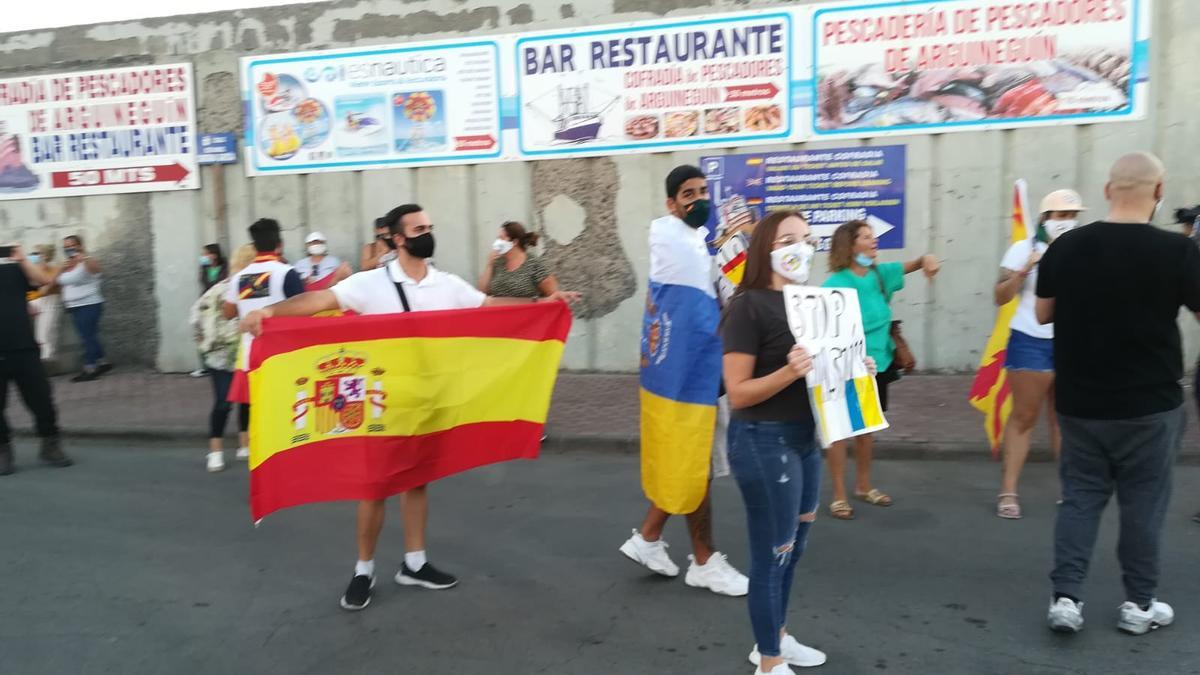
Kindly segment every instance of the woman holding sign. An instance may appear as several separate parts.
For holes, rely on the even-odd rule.
[[[1077,215],[1084,209],[1079,195],[1074,190],[1059,190],[1048,194],[1042,201],[1035,237],[1014,243],[1002,259],[1000,277],[994,289],[996,306],[1004,306],[1015,298],[1020,299],[1010,324],[1010,337],[1005,353],[1007,376],[1012,394],[1012,412],[1005,429],[1001,488],[997,504],[997,517],[1017,520],[1022,517],[1017,489],[1019,476],[1029,453],[1032,434],[1042,408],[1046,408],[1053,449],[1057,457],[1061,441],[1054,405],[1054,389],[1053,324],[1041,325],[1035,315],[1038,263],[1052,241],[1078,225]]]
[[[785,630],[787,607],[796,562],[805,549],[808,532],[816,518],[821,465],[820,450],[805,377],[813,370],[813,357],[794,341],[782,292],[785,285],[806,283],[817,243],[800,213],[776,210],[756,225],[748,247],[745,274],[722,319],[721,332],[724,345],[723,376],[732,413],[728,436],[728,460],[745,502],[751,551],[748,602],[756,645],[749,657],[760,675],[792,675],[791,665],[810,667],[825,664],[826,654],[800,643]]]
[[[921,270],[931,280],[941,268],[935,256],[928,254],[909,262],[877,263],[878,243],[871,226],[863,221],[855,220],[841,225],[832,237],[829,261],[830,276],[822,286],[833,288],[851,288],[857,291],[861,309],[868,356],[873,358],[878,367],[877,384],[883,410],[887,410],[888,398],[887,385],[899,379],[902,370],[909,371],[916,365],[905,349],[905,359],[899,358],[890,302],[894,293],[904,288],[904,276]],[[870,471],[873,449],[873,435],[865,434],[854,438],[857,470],[855,497],[869,504],[887,507],[893,504],[891,497],[872,486]],[[831,516],[844,520],[854,519],[854,512],[847,498],[845,483],[845,473],[847,458],[846,441],[834,443],[826,453],[834,494],[829,508]]]

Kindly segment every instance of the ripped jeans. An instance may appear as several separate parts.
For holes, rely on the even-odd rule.
[[[780,656],[780,631],[785,626],[788,602],[796,563],[804,551],[818,504],[821,458],[812,424],[781,422],[753,422],[734,420],[730,422],[728,450],[730,467],[742,493],[747,517],[751,559],[748,602],[752,627],[759,651],[763,656]]]

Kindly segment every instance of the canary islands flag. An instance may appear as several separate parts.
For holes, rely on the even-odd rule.
[[[714,287],[700,286],[700,275],[679,265],[655,265],[652,260],[651,270],[663,270],[659,277],[651,276],[642,330],[640,371],[641,435],[641,469],[643,490],[650,501],[668,513],[683,514],[695,512],[707,491],[717,413],[717,403],[721,373],[721,343],[717,333],[719,314]]]
[[[524,306],[347,317],[337,320],[314,318],[277,318],[265,320],[263,333],[253,341],[249,359],[250,396],[253,408],[250,432],[250,490],[252,517],[257,521],[276,510],[312,502],[385,498],[474,467],[519,458],[536,458],[571,317],[567,304],[547,303]]]
[[[985,414],[984,426],[994,457],[998,456],[1000,445],[1012,405],[1006,371],[1004,367],[1011,322],[1019,303],[1019,294],[998,310],[992,333],[984,349],[979,368],[971,389],[969,400],[972,406]],[[1029,234],[1025,218],[1028,211],[1027,187],[1024,180],[1017,180],[1013,194],[1010,245],[1028,238]]]

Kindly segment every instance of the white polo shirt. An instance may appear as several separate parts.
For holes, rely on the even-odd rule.
[[[429,264],[426,276],[418,282],[412,280],[403,271],[398,261],[393,261],[385,267],[359,272],[340,282],[330,289],[337,298],[341,309],[350,310],[362,315],[396,313],[405,311],[394,283],[402,283],[411,311],[424,311],[479,308],[488,297],[469,283],[455,275],[441,271]]]

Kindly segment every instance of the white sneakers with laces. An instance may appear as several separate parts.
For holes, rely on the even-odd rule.
[[[1050,630],[1061,633],[1075,633],[1082,629],[1084,622],[1082,612],[1083,602],[1076,603],[1069,598],[1063,597],[1051,603],[1047,619]]]
[[[784,663],[780,663],[769,671],[762,671],[761,668],[756,668],[755,673],[757,675],[795,675],[795,673],[786,662]]]
[[[210,452],[207,456],[207,472],[219,472],[225,470],[224,453],[222,452]]]
[[[248,460],[250,455],[250,451],[248,447],[239,447],[236,453],[236,460]]]
[[[632,535],[618,550],[635,562],[658,574],[668,577],[676,577],[679,572],[679,568],[671,559],[667,552],[668,544],[662,540],[651,542],[646,541],[638,530],[634,529]]]
[[[827,660],[826,654],[818,650],[799,643],[794,637],[789,634],[783,637],[780,642],[780,655],[784,660],[786,664],[804,668],[824,665]],[[749,656],[749,661],[757,667],[761,662],[761,657],[756,644]]]
[[[1174,619],[1174,612],[1170,605],[1152,599],[1148,610],[1143,610],[1134,603],[1128,601],[1119,606],[1120,616],[1118,623],[1118,629],[1124,632],[1135,635],[1142,635],[1160,627],[1170,626]]]
[[[717,594],[735,597],[740,597],[748,594],[748,578],[729,564],[725,555],[719,552],[713,552],[706,564],[702,565],[698,564],[693,556],[689,555],[690,564],[684,581],[688,586],[707,589]]]

